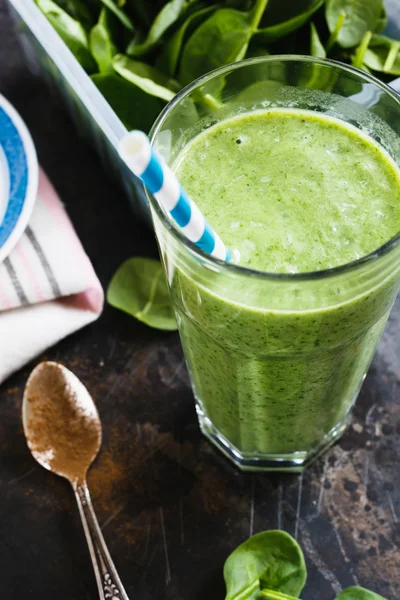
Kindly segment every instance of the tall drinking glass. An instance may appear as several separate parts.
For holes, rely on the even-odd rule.
[[[190,242],[150,196],[152,214],[192,384],[201,430],[219,449],[242,469],[301,471],[342,434],[383,330],[400,285],[400,233],[372,253],[351,263],[328,270],[302,274],[280,274],[256,271],[210,258]],[[399,165],[400,158],[400,101],[395,93],[370,75],[333,61],[294,56],[254,58],[224,67],[202,77],[179,93],[159,117],[151,133],[152,141],[172,167],[178,155],[192,139],[208,127],[233,116],[270,107],[286,107],[310,110],[336,117],[358,128],[376,140]],[[366,188],[365,203],[370,200]]]

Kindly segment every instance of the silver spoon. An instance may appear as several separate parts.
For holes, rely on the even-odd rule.
[[[36,460],[45,468],[69,480],[74,490],[96,577],[100,600],[129,600],[118,575],[106,545],[93,509],[86,481],[87,471],[97,455],[101,445],[102,435],[100,418],[95,405],[86,388],[74,374],[62,365],[54,362],[42,362],[32,371],[24,390],[22,413],[24,431],[30,451]]]

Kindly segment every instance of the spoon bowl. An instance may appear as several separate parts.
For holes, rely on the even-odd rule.
[[[101,445],[102,433],[100,418],[96,407],[87,389],[73,373],[63,366],[54,362],[43,362],[34,369],[27,382],[23,398],[22,416],[24,431],[29,449],[36,460],[45,468],[68,479],[74,487],[85,480],[87,471],[97,455]]]

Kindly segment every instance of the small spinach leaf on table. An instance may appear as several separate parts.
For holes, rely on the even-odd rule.
[[[335,600],[386,600],[383,597],[375,593],[360,587],[352,587],[343,591],[337,596]]]
[[[134,26],[131,19],[128,15],[120,6],[116,1],[112,0],[100,0],[119,20],[129,31],[134,31]]]
[[[145,40],[141,43],[136,43],[135,38],[128,47],[127,54],[134,57],[143,55],[152,49],[155,45],[159,43],[163,35],[178,19],[181,14],[186,0],[171,0],[166,4],[165,4],[154,20]]]
[[[345,13],[345,20],[338,34],[337,41],[343,48],[350,48],[358,45],[367,31],[374,31],[381,28],[382,24],[382,16],[384,13],[384,7],[383,0],[327,0],[326,5],[326,19],[330,32],[334,32],[337,21],[341,12]]]
[[[107,300],[109,304],[129,314],[149,326],[158,329],[172,331],[177,329],[176,321],[172,306],[167,283],[163,268],[159,261],[147,258],[136,257],[128,260],[122,264],[112,279],[107,291]]]
[[[163,101],[153,95],[149,95],[140,88],[114,73],[101,73],[92,76],[92,80],[116,113],[128,130],[139,129],[149,132],[155,120],[165,105]]]
[[[114,28],[112,20],[116,17],[105,7],[100,11],[99,21],[92,29],[89,36],[90,49],[93,56],[97,63],[100,73],[113,71],[113,57],[117,54],[118,50],[116,45],[114,42],[115,36],[112,32]]]
[[[113,61],[113,67],[116,72],[124,78],[140,88],[146,93],[160,98],[168,102],[174,97],[177,90],[173,91],[167,87],[171,82],[168,78],[156,69],[142,62],[132,60],[123,55],[117,55]]]
[[[224,566],[224,577],[227,589],[226,600],[253,599],[258,598],[261,590],[272,590],[298,598],[305,583],[307,573],[302,550],[294,539],[285,532],[272,530],[254,535],[236,549],[227,559]]]
[[[51,0],[36,0],[36,3],[54,28],[71,51],[84,69],[90,73],[96,70],[96,65],[90,53],[87,32],[80,22],[74,19],[54,2]]]
[[[262,40],[265,42],[272,42],[281,38],[298,29],[307,22],[310,18],[323,4],[325,0],[308,0],[296,3],[292,2],[291,5],[295,10],[294,14],[287,18],[287,10],[283,10],[281,0],[270,0],[260,25],[255,35],[255,39]]]

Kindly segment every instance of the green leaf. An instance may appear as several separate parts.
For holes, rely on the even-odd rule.
[[[253,105],[259,103],[264,103],[267,101],[272,102],[277,97],[283,85],[280,82],[272,80],[261,80],[246,87],[236,96],[235,103],[242,105]]]
[[[386,73],[393,75],[400,75],[400,42],[381,35],[372,35],[369,45],[363,56],[363,64],[371,70]]]
[[[310,54],[315,57],[326,58],[326,52],[324,47],[320,40],[317,30],[313,22],[310,26],[311,30],[310,36],[311,35],[310,41],[311,45],[310,50]]]
[[[182,12],[186,0],[171,0],[166,4],[165,4],[154,20],[145,40],[143,43],[137,44],[133,41],[128,47],[127,54],[134,57],[145,54],[161,41],[161,39],[164,34],[178,19]]]
[[[225,2],[220,2],[221,5],[222,3],[228,7],[246,11],[250,9],[253,3],[253,0],[225,0]]]
[[[184,86],[198,77],[220,66],[239,60],[244,57],[252,34],[250,14],[227,8],[223,8],[218,10],[198,27],[190,37],[183,50],[181,61],[179,79]]]
[[[298,600],[292,596],[285,594],[272,590],[271,590],[264,589],[260,591],[260,595],[262,599],[262,600],[266,599],[267,600]]]
[[[137,21],[146,28],[150,27],[152,21],[154,17],[153,12],[153,2],[148,0],[127,0],[126,4],[129,6],[129,10],[130,14],[133,13],[133,17],[136,24],[136,20]]]
[[[158,329],[172,331],[178,329],[163,268],[159,261],[147,258],[136,257],[128,260],[121,265],[110,282],[107,292],[107,300],[109,304],[129,314],[149,326]]]
[[[238,90],[239,92],[235,99],[241,103],[244,100],[250,101],[253,96],[255,102],[270,101],[275,99],[276,95],[282,86],[287,80],[286,67],[283,62],[278,61],[277,63],[268,62],[264,64],[259,63],[255,68],[243,69],[239,69],[229,74],[229,90]],[[262,52],[261,48],[252,46],[246,56],[257,56],[256,51]],[[264,99],[259,95],[264,93],[266,94]],[[228,90],[228,98],[229,102],[231,95]],[[268,55],[268,50],[263,51]],[[272,97],[269,96],[272,92]]]
[[[296,12],[287,19],[287,10],[283,9],[281,0],[276,0],[273,2],[269,3],[266,10],[260,26],[255,35],[255,39],[263,40],[265,42],[272,42],[287,35],[292,32],[298,29],[307,22],[310,18],[323,4],[325,0],[308,0],[296,3],[292,2],[291,4],[295,9]]]
[[[365,54],[368,48],[372,35],[371,31],[367,31],[362,38],[361,42],[357,48],[355,54],[351,58],[353,66],[359,68],[363,68]]]
[[[132,22],[130,18],[118,5],[114,0],[100,0],[119,20],[129,31],[134,31],[134,27]]]
[[[358,45],[367,31],[374,31],[381,26],[384,9],[383,0],[327,0],[326,5],[326,19],[330,31],[333,32],[335,28],[340,12],[344,11],[346,15],[345,21],[339,32],[337,39],[338,43],[344,48],[350,48]]]
[[[254,44],[252,44],[252,45],[249,49],[246,54],[246,58],[249,58],[263,56],[270,56],[271,54],[267,47]]]
[[[110,17],[113,16],[108,9],[103,8],[100,13],[99,21],[92,29],[90,33],[89,40],[91,53],[96,61],[100,72],[108,72],[113,70],[112,62],[114,57],[118,51],[117,47],[114,43],[111,28],[112,30],[112,25],[110,23]]]
[[[352,587],[343,591],[337,596],[335,600],[384,600],[386,599],[379,595],[360,587]]]
[[[175,96],[175,92],[165,86],[170,85],[170,80],[156,69],[142,62],[132,60],[123,55],[119,54],[113,59],[113,67],[116,72],[127,80],[140,88],[146,93],[164,100],[168,102]]]
[[[72,17],[79,22],[88,30],[90,29],[94,21],[92,12],[91,7],[87,5],[84,0],[58,0],[57,4],[63,9]]]
[[[347,17],[345,10],[341,10],[338,15],[335,26],[332,30],[326,45],[326,52],[328,53],[331,49],[338,41],[339,34],[342,28]]]
[[[165,105],[162,100],[146,93],[143,90],[114,73],[93,74],[92,80],[106,99],[128,130],[137,129],[143,130],[147,133],[151,128],[155,120]]]
[[[377,33],[381,33],[386,27],[388,22],[388,18],[385,6],[383,6],[383,9],[380,17],[374,30],[376,34]]]
[[[78,21],[74,19],[66,12],[51,0],[36,0],[36,3],[41,10],[84,69],[90,72],[94,71],[96,67],[95,63],[90,53],[87,33],[84,27]]]
[[[306,568],[303,554],[299,545],[290,535],[284,532],[272,530],[254,535],[236,549],[227,559],[224,566],[224,575],[227,591],[225,600],[239,600],[259,597],[260,589],[269,589],[298,598],[306,579]]]
[[[177,69],[180,53],[184,42],[185,36],[189,31],[191,27],[201,22],[201,19],[211,12],[215,11],[215,4],[201,9],[191,14],[165,44],[163,48],[159,64],[170,76],[174,76]]]

